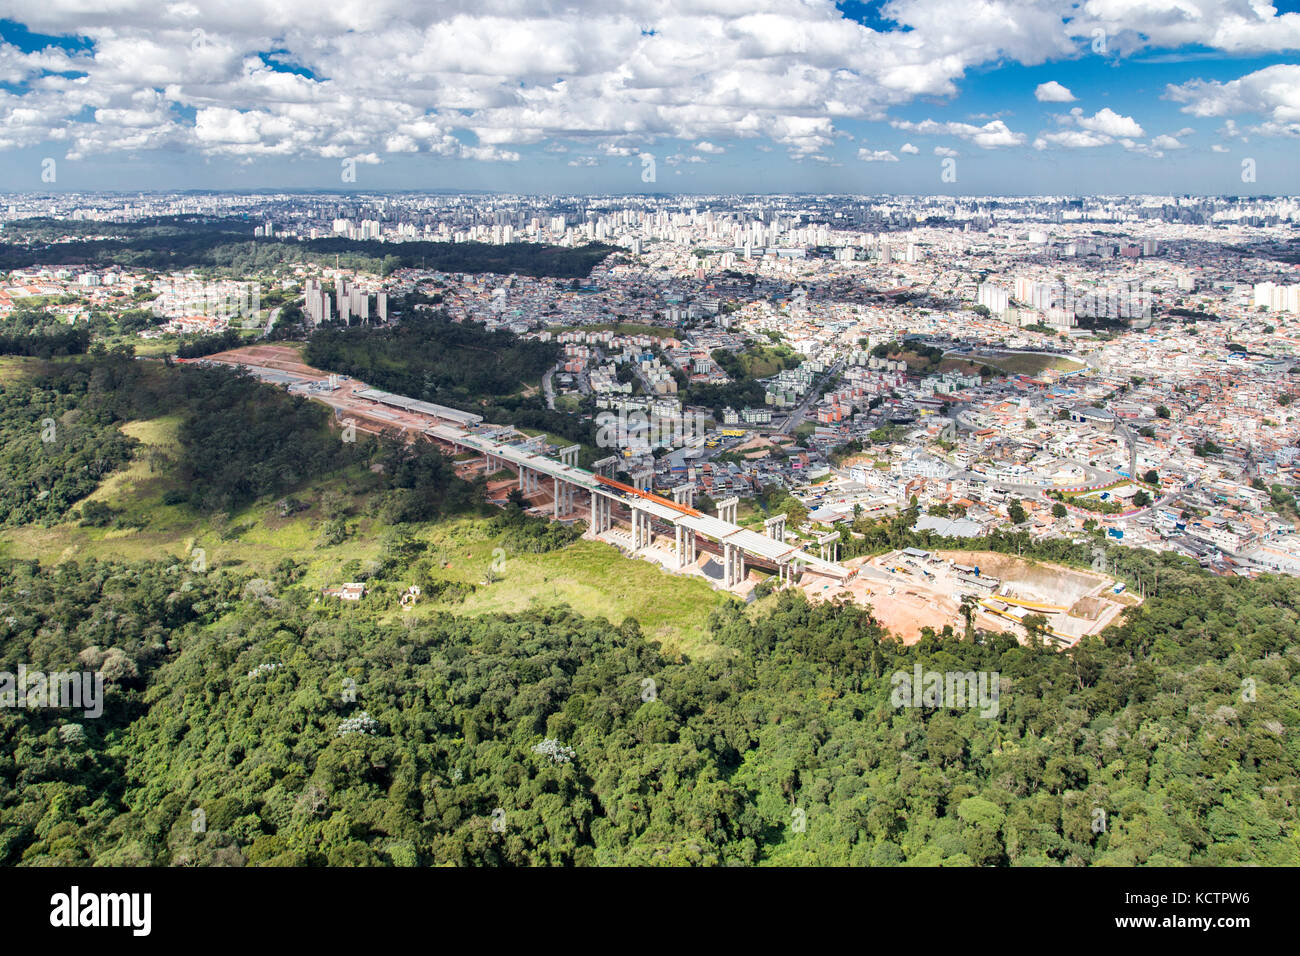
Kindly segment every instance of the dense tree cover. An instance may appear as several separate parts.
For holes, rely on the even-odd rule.
[[[477,242],[460,243],[425,241],[390,243],[329,238],[302,243],[309,261],[329,264],[336,253],[365,256],[382,261],[382,272],[387,273],[396,268],[422,268],[447,272],[511,274],[568,279],[582,279],[590,275],[592,268],[617,249],[600,242],[570,247],[521,242],[497,245]]]
[[[183,451],[178,472],[188,490],[190,503],[204,511],[227,511],[265,496],[283,493],[359,459],[363,452],[353,443],[342,441],[340,431],[329,428],[329,410],[310,400],[258,382],[247,375],[224,366],[185,366],[181,371],[185,415],[178,434]]]
[[[542,375],[555,364],[560,348],[556,344],[524,339],[506,330],[487,331],[480,323],[451,321],[443,313],[415,315],[397,325],[377,328],[322,327],[311,337],[304,357],[308,363],[326,370],[352,375],[378,388],[480,414],[488,421],[541,430],[579,442],[592,443],[595,425],[572,414],[547,409],[539,389]],[[526,386],[532,386],[534,394],[517,394]]]
[[[685,403],[710,408],[716,420],[721,421],[724,407],[739,408],[764,405],[766,401],[766,390],[763,384],[754,378],[724,383],[692,383],[684,390],[679,390],[678,397]]]
[[[91,340],[91,331],[84,325],[69,324],[65,319],[40,310],[16,309],[6,319],[5,325],[0,331],[0,355],[32,356],[44,359],[86,353]]]
[[[92,323],[98,336],[116,333],[129,335],[166,324],[168,319],[147,309],[129,309],[114,313],[92,313]]]
[[[866,610],[783,594],[770,615],[752,618],[737,605],[716,612],[711,629],[728,653],[699,661],[665,659],[630,620],[619,626],[554,609],[509,616],[419,618],[419,623],[383,623],[372,608],[325,602],[283,577],[248,580],[217,570],[201,576],[176,565],[70,564],[56,570],[18,562],[0,568],[3,665],[61,669],[83,661],[113,674],[104,716],[97,721],[55,711],[0,711],[6,745],[0,755],[0,861],[11,864],[537,864],[542,863],[1207,864],[1300,862],[1294,808],[1300,581],[1212,579],[1193,569],[1170,569],[1160,593],[1123,625],[1065,655],[1021,646],[1008,636],[927,638],[909,649],[888,640]],[[1004,681],[995,717],[970,709],[893,706],[891,675],[922,670],[997,672]]]
[[[552,551],[571,543],[581,537],[583,527],[552,522],[529,515],[521,506],[522,497],[512,494],[512,499],[502,511],[495,515],[489,523],[489,530],[498,535],[504,546],[511,552],[530,553],[544,553]]]
[[[77,502],[95,489],[104,476],[130,461],[137,442],[118,430],[119,419],[112,407],[102,401],[104,379],[96,377],[92,366],[80,364],[63,367],[50,366],[33,380],[0,384],[0,525],[15,525],[62,520]]]
[[[310,340],[304,357],[313,366],[358,377],[374,386],[413,397],[472,410],[498,396],[516,393],[526,384],[539,384],[542,374],[556,362],[559,345],[520,338],[507,330],[488,331],[478,322],[454,322],[442,314],[414,317],[395,326],[376,328],[321,328]]]
[[[480,477],[474,484],[457,478],[453,462],[438,450],[432,441],[422,436],[412,443],[395,436],[383,443],[382,452],[377,463],[382,469],[387,490],[378,503],[377,513],[389,523],[428,522],[446,515],[463,513],[482,505],[484,480]]]
[[[583,278],[616,248],[596,242],[574,248],[531,243],[492,244],[419,241],[396,243],[338,238],[298,241],[252,238],[253,222],[239,219],[204,220],[192,217],[168,217],[134,223],[99,225],[95,230],[69,229],[66,223],[47,220],[30,220],[6,223],[6,233],[24,241],[0,242],[0,270],[24,269],[33,265],[88,264],[99,267],[116,265],[165,271],[200,269],[245,276],[260,274],[282,266],[308,263],[333,266],[336,261],[343,267],[388,274],[396,268],[416,267],[449,272],[519,274],[537,277]],[[125,238],[103,239],[89,237],[110,232]],[[73,234],[87,237],[56,242]]]
[[[238,329],[230,328],[218,333],[184,337],[179,340],[176,350],[177,357],[184,359],[198,358],[237,348],[243,343],[243,337]]]
[[[266,495],[283,494],[306,481],[356,461],[363,453],[329,427],[327,409],[223,366],[167,366],[135,360],[128,349],[99,353],[85,360],[45,364],[35,378],[0,387],[0,524],[64,520],[75,503],[90,493],[106,475],[128,462],[137,443],[119,430],[124,422],[167,415],[181,415],[176,473],[187,489],[183,497],[202,510],[228,510]]]

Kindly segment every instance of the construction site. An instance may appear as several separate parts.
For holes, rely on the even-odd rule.
[[[821,582],[804,586],[812,597],[832,598],[842,595],[871,606],[877,619],[907,645],[919,641],[923,627],[938,633],[946,626],[961,634],[967,626],[967,614],[972,628],[993,631],[1008,631],[1027,641],[1030,635],[1027,618],[1046,643],[1065,648],[1074,646],[1083,636],[1099,634],[1127,609],[1141,603],[1123,584],[1104,574],[987,551],[930,551],[910,547],[871,558],[856,558],[845,563],[858,572],[851,580],[830,587]]]

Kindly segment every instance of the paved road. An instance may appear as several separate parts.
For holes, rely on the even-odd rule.
[[[840,359],[817,379],[799,405],[788,415],[786,420],[778,430],[778,434],[788,434],[792,428],[796,428],[801,423],[809,405],[820,398],[822,384],[827,381],[840,371],[844,364],[845,359]]]

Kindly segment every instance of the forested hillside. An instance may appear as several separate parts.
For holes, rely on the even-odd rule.
[[[512,274],[573,279],[583,278],[616,248],[597,242],[574,248],[521,242],[497,245],[483,242],[417,241],[394,243],[336,237],[291,242],[253,237],[254,223],[248,220],[166,217],[132,223],[94,224],[89,229],[63,221],[35,219],[6,223],[6,241],[0,242],[0,271],[43,265],[67,264],[148,268],[162,271],[196,269],[243,276],[301,263],[325,264],[386,274],[398,268],[424,268],[449,272]]]
[[[127,350],[74,361],[43,364],[32,375],[0,386],[0,525],[62,520],[105,476],[129,462],[135,442],[120,432],[122,422],[162,415],[181,415],[179,457],[173,464],[190,503],[209,511],[232,508],[264,495],[281,493],[357,459],[356,446],[341,442],[337,432],[330,433],[327,409],[223,367],[175,366],[135,361]]]
[[[91,340],[91,333],[87,328],[70,325],[60,317],[56,317],[42,310],[16,309],[6,316],[4,325],[0,329],[0,355],[31,356],[46,359],[56,356],[76,355],[86,352]]]
[[[455,322],[440,313],[413,316],[398,325],[380,328],[322,327],[311,336],[304,358],[315,367],[348,374],[388,391],[481,414],[487,421],[543,430],[581,442],[593,440],[594,426],[570,414],[548,410],[540,392],[541,376],[554,365],[560,351],[558,344],[522,338],[506,330],[489,331],[475,322]]]
[[[1297,687],[1300,583],[1229,581],[1170,566],[1161,592],[1129,622],[1067,655],[1019,646],[1010,636],[987,636],[982,643],[929,639],[908,650],[886,639],[867,611],[784,596],[766,617],[735,608],[715,614],[713,632],[728,654],[706,661],[665,660],[631,620],[617,627],[560,610],[406,623],[367,605],[342,608],[293,584],[291,569],[272,579],[193,573],[183,565],[68,564],[53,570],[19,562],[0,570],[0,638],[6,668],[21,658],[47,669],[100,661],[111,687],[104,718],[4,710],[0,784],[0,860],[12,864],[295,864],[764,863],[1013,865],[1300,863],[1295,811]],[[890,705],[890,674],[920,664],[928,670],[997,670],[1005,681],[997,714]]]

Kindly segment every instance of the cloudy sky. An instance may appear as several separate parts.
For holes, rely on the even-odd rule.
[[[0,0],[0,191],[163,188],[478,189],[552,193],[593,192],[1210,193],[1300,193],[1300,18],[1296,4],[1250,0],[630,0],[330,0]],[[53,158],[56,182],[41,181]]]

